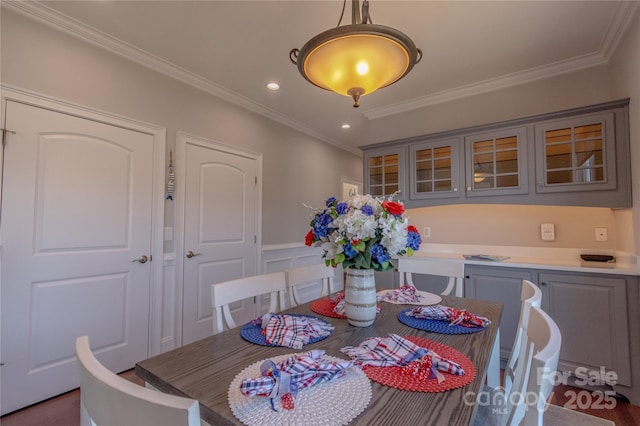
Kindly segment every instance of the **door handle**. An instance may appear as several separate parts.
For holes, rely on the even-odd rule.
[[[194,252],[190,250],[190,251],[187,252],[186,257],[189,258],[190,258],[201,255],[203,253],[192,253]]]
[[[131,261],[134,262],[146,263],[148,261],[148,257],[146,255],[142,255],[138,258]]]

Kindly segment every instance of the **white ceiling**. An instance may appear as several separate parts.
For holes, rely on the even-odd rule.
[[[609,59],[639,1],[394,1],[370,0],[370,14],[374,23],[394,27],[406,33],[424,53],[424,59],[400,82],[361,98],[359,109],[353,109],[351,99],[311,86],[289,60],[289,50],[300,47],[315,35],[337,25],[343,1],[108,1],[87,1],[2,2],[9,7],[81,36],[85,39],[328,142],[356,152],[356,147],[377,141],[368,136],[368,127],[372,120],[397,116],[402,112],[499,87],[512,85],[605,63]],[[264,87],[271,80],[280,83],[281,90],[273,93]],[[350,3],[342,23],[350,23]],[[343,122],[352,123],[352,129],[345,131],[340,127]]]

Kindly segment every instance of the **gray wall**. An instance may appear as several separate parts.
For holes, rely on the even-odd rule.
[[[176,132],[181,131],[229,145],[263,154],[263,245],[303,242],[308,229],[310,213],[301,203],[321,206],[327,197],[340,194],[340,177],[344,176],[361,182],[362,170],[361,159],[357,156],[239,107],[87,43],[3,8],[1,19],[1,82],[7,84],[85,106],[157,125],[166,128],[168,149],[174,149]],[[173,225],[173,204],[167,201],[165,211],[166,226]],[[164,251],[172,251],[172,245],[167,244]]]

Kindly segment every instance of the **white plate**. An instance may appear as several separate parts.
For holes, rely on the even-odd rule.
[[[442,301],[442,297],[439,295],[423,291],[417,290],[416,289],[416,293],[422,296],[423,298],[421,302],[405,302],[401,303],[387,300],[382,300],[385,302],[396,304],[416,305],[421,306],[425,306],[438,304]],[[383,296],[388,293],[396,290],[390,289],[388,290],[382,290],[376,293],[379,296]]]

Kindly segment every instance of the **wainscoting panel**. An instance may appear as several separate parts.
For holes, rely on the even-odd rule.
[[[322,250],[318,247],[308,247],[303,244],[289,244],[285,245],[273,245],[263,246],[262,255],[262,267],[263,273],[268,273],[284,271],[293,268],[320,263],[324,263],[322,256]],[[299,286],[298,293],[302,299],[314,299],[319,293],[320,282]],[[342,268],[335,268],[333,292],[344,289]],[[285,299],[289,304],[289,294]]]

